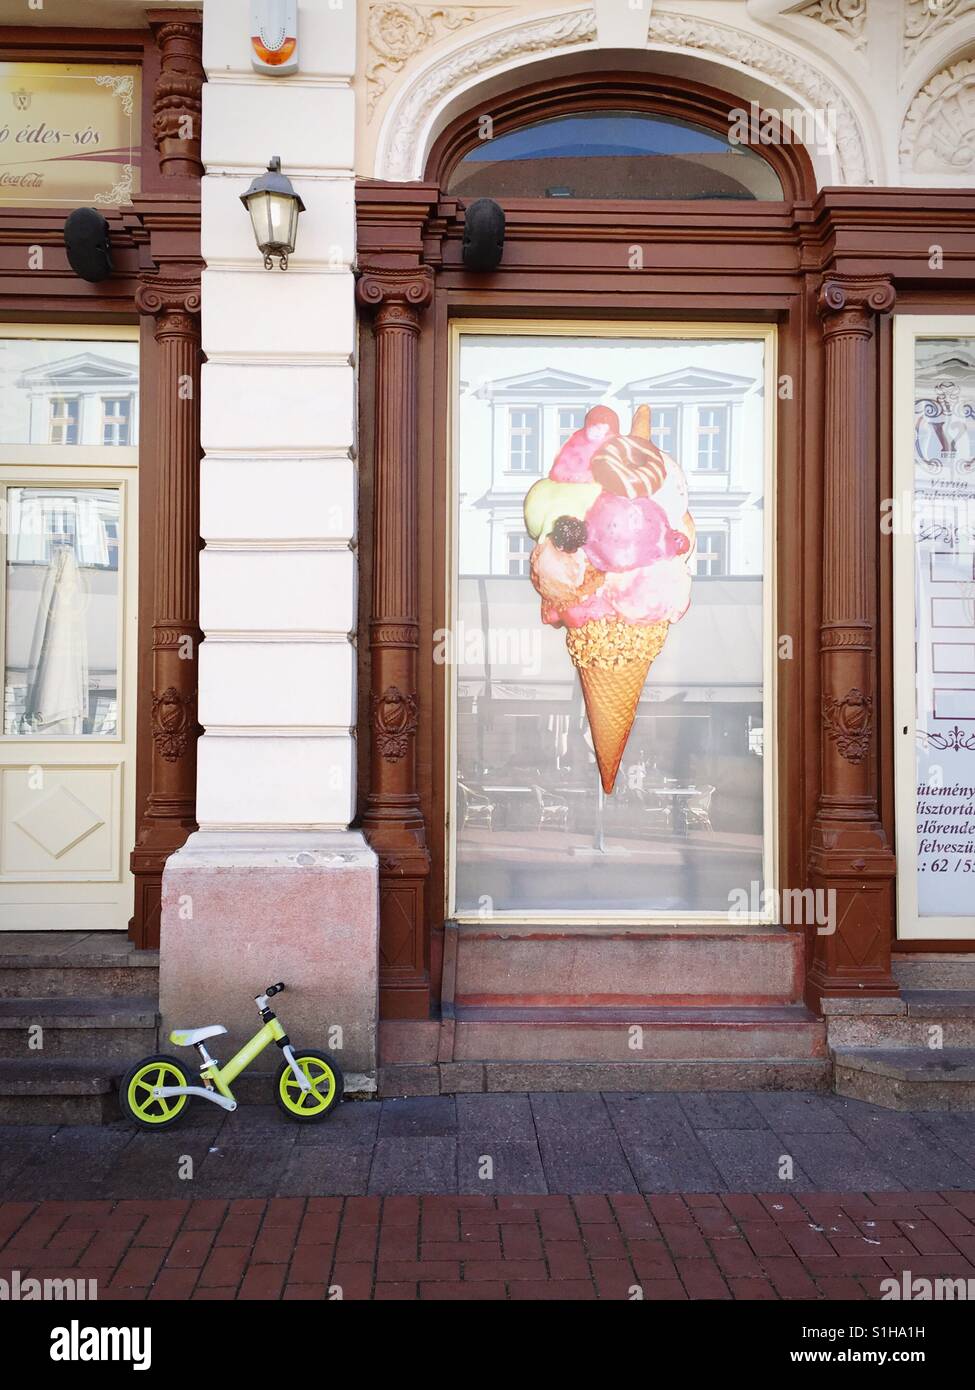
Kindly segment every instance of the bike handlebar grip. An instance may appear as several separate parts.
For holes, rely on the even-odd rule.
[[[266,996],[270,997],[284,990],[286,986],[281,981],[269,987],[266,991]]]

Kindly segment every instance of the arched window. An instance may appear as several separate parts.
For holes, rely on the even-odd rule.
[[[697,84],[649,73],[586,73],[542,81],[490,99],[487,122],[483,103],[459,115],[441,130],[430,149],[424,177],[464,201],[483,196],[511,201],[670,202],[722,203],[733,202],[785,203],[811,200],[817,187],[811,157],[797,136],[762,143],[763,112],[739,98]]]
[[[685,120],[639,110],[605,109],[575,112],[531,122],[485,140],[470,148],[450,171],[446,191],[463,197],[600,199],[605,200],[783,200],[782,183],[771,165],[753,150],[730,140],[728,134]]]

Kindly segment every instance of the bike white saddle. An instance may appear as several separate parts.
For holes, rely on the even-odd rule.
[[[175,1030],[170,1033],[169,1038],[173,1045],[191,1047],[206,1039],[227,1033],[227,1029],[221,1025],[212,1025],[192,1030]]]

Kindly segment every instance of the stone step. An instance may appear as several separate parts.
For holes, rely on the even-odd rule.
[[[767,1059],[763,1061],[735,1059],[655,1060],[621,1062],[603,1061],[478,1061],[420,1064],[386,1064],[379,1068],[379,1097],[484,1092],[577,1091],[643,1092],[656,1091],[741,1091],[774,1090],[828,1091],[830,1083],[830,1064],[827,1057],[811,1059]]]
[[[834,1088],[837,1094],[897,1110],[936,1111],[975,1111],[975,1048],[948,1048],[937,1051],[926,1048],[886,1048],[833,1048]]]
[[[136,950],[123,932],[0,932],[0,998],[29,998],[95,995],[99,996],[154,995],[158,992],[159,951]]]
[[[569,1062],[610,1062],[726,1060],[810,1059],[826,1057],[825,1026],[800,1004],[784,1006],[705,1008],[672,1006],[654,1007],[578,1007],[574,1008],[463,1006],[456,1007],[453,1056],[454,1061]]]
[[[801,934],[770,926],[697,928],[632,926],[570,927],[511,926],[479,923],[457,926],[455,1000],[458,1005],[578,1005],[653,1006],[657,1004],[699,1006],[788,1004],[801,999],[803,984],[803,942]]]
[[[892,972],[903,990],[975,990],[975,952],[935,953],[920,952],[914,953],[895,954],[892,958]]]
[[[829,1045],[834,1048],[876,1047],[881,1049],[920,1048],[935,1050],[942,1048],[975,1048],[975,990],[903,990],[899,998],[875,1001],[869,1011],[857,1007],[862,1001],[830,999],[823,1003],[827,1014]]]
[[[63,1124],[80,1125],[103,1124],[120,1118],[116,1093],[122,1069],[111,1064],[62,1059],[39,1059],[35,1060],[0,1060],[0,1124]]]
[[[151,996],[114,997],[61,997],[0,999],[0,1057],[32,1063],[36,1059],[72,1059],[80,1061],[127,1061],[155,1051],[157,1036],[157,1000]],[[41,1034],[32,1034],[31,1030],[40,1027]]]

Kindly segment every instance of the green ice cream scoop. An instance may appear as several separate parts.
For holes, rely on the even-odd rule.
[[[602,491],[601,485],[594,483],[557,482],[550,479],[542,479],[535,483],[525,497],[524,510],[526,529],[536,541],[544,540],[549,534],[560,516],[571,516],[582,520]]]

